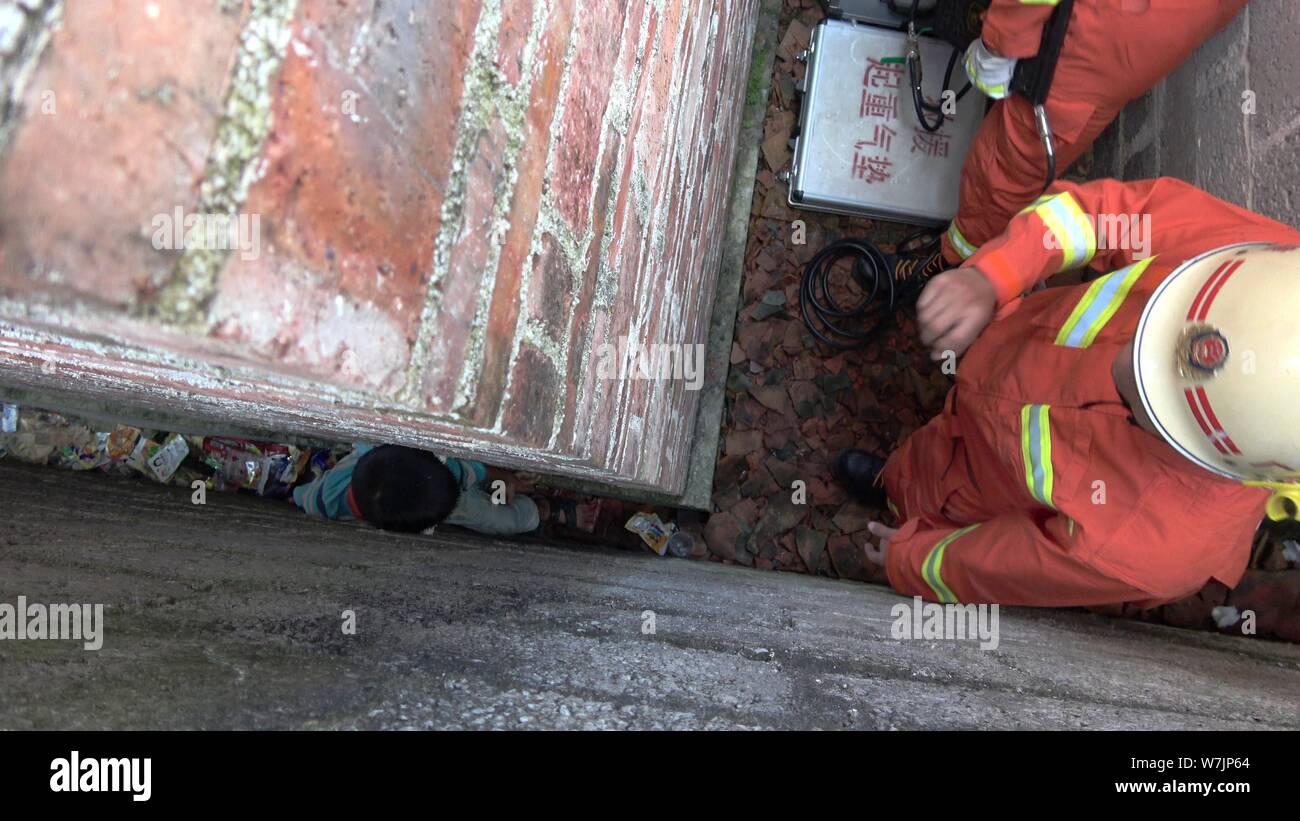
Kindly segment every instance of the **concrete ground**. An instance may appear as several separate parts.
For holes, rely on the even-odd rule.
[[[0,602],[103,603],[105,644],[95,652],[68,641],[0,640],[0,728],[1187,728],[1300,728],[1300,647],[1173,630],[1075,613],[1003,610],[998,649],[984,652],[974,643],[892,640],[890,608],[901,600],[882,587],[626,553],[485,541],[457,535],[402,538],[355,526],[308,521],[286,504],[214,493],[199,507],[182,488],[0,463]],[[356,635],[343,632],[344,610],[355,611]]]

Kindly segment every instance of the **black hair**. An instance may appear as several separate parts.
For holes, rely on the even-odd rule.
[[[460,496],[460,485],[452,471],[432,452],[396,445],[383,445],[365,453],[358,461],[352,475],[351,488],[356,505],[365,521],[384,530],[408,533],[421,532],[442,522],[454,508]]]

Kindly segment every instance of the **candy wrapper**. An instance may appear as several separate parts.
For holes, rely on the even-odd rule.
[[[310,452],[307,462],[303,469],[305,473],[300,473],[300,477],[312,480],[318,479],[337,464],[338,458],[331,449],[318,449]]]
[[[214,478],[214,486],[216,490],[237,489],[249,490],[259,495],[279,498],[290,495],[298,477],[308,463],[311,453],[292,446],[253,442],[243,439],[208,437],[203,442],[203,461],[217,472]]]
[[[109,434],[97,433],[82,428],[70,430],[71,439],[67,443],[55,447],[49,458],[49,464],[71,470],[88,470],[100,467],[110,461],[105,450]]]
[[[124,425],[119,425],[109,432],[96,435],[102,438],[102,445],[104,460],[99,469],[105,472],[117,475],[130,476],[138,475],[138,471],[129,465],[128,461],[142,437],[142,432],[136,428]]]
[[[141,438],[141,431],[133,427],[120,425],[107,435],[105,443],[106,454],[112,462],[124,462],[135,450],[138,442]]]
[[[127,464],[149,477],[163,483],[168,483],[189,453],[189,447],[183,436],[173,433],[160,444],[143,436],[138,439],[134,448],[126,460]]]
[[[625,525],[625,529],[639,535],[652,551],[661,556],[665,555],[669,541],[676,529],[674,525],[662,522],[656,514],[639,512],[633,515]]]

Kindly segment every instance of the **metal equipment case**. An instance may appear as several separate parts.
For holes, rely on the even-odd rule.
[[[815,27],[808,52],[799,134],[795,141],[790,178],[789,202],[793,207],[926,225],[944,225],[956,215],[960,169],[985,111],[986,97],[971,88],[936,134],[925,132],[916,118],[906,65],[885,60],[905,56],[907,39],[903,32],[846,20],[827,19]],[[919,44],[924,68],[922,90],[927,100],[937,104],[952,47],[943,41],[922,37]],[[952,83],[959,88],[966,82],[959,58]],[[867,4],[840,0],[842,6]]]

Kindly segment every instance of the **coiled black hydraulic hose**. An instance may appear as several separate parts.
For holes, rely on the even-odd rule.
[[[847,239],[834,242],[822,249],[805,267],[799,292],[801,314],[806,326],[816,339],[835,348],[850,349],[864,344],[890,319],[902,300],[917,295],[925,282],[910,279],[900,282],[895,279],[892,260],[873,243],[860,239]],[[861,302],[852,306],[842,306],[830,291],[830,277],[837,264],[846,259],[852,260],[851,275],[865,293]]]

